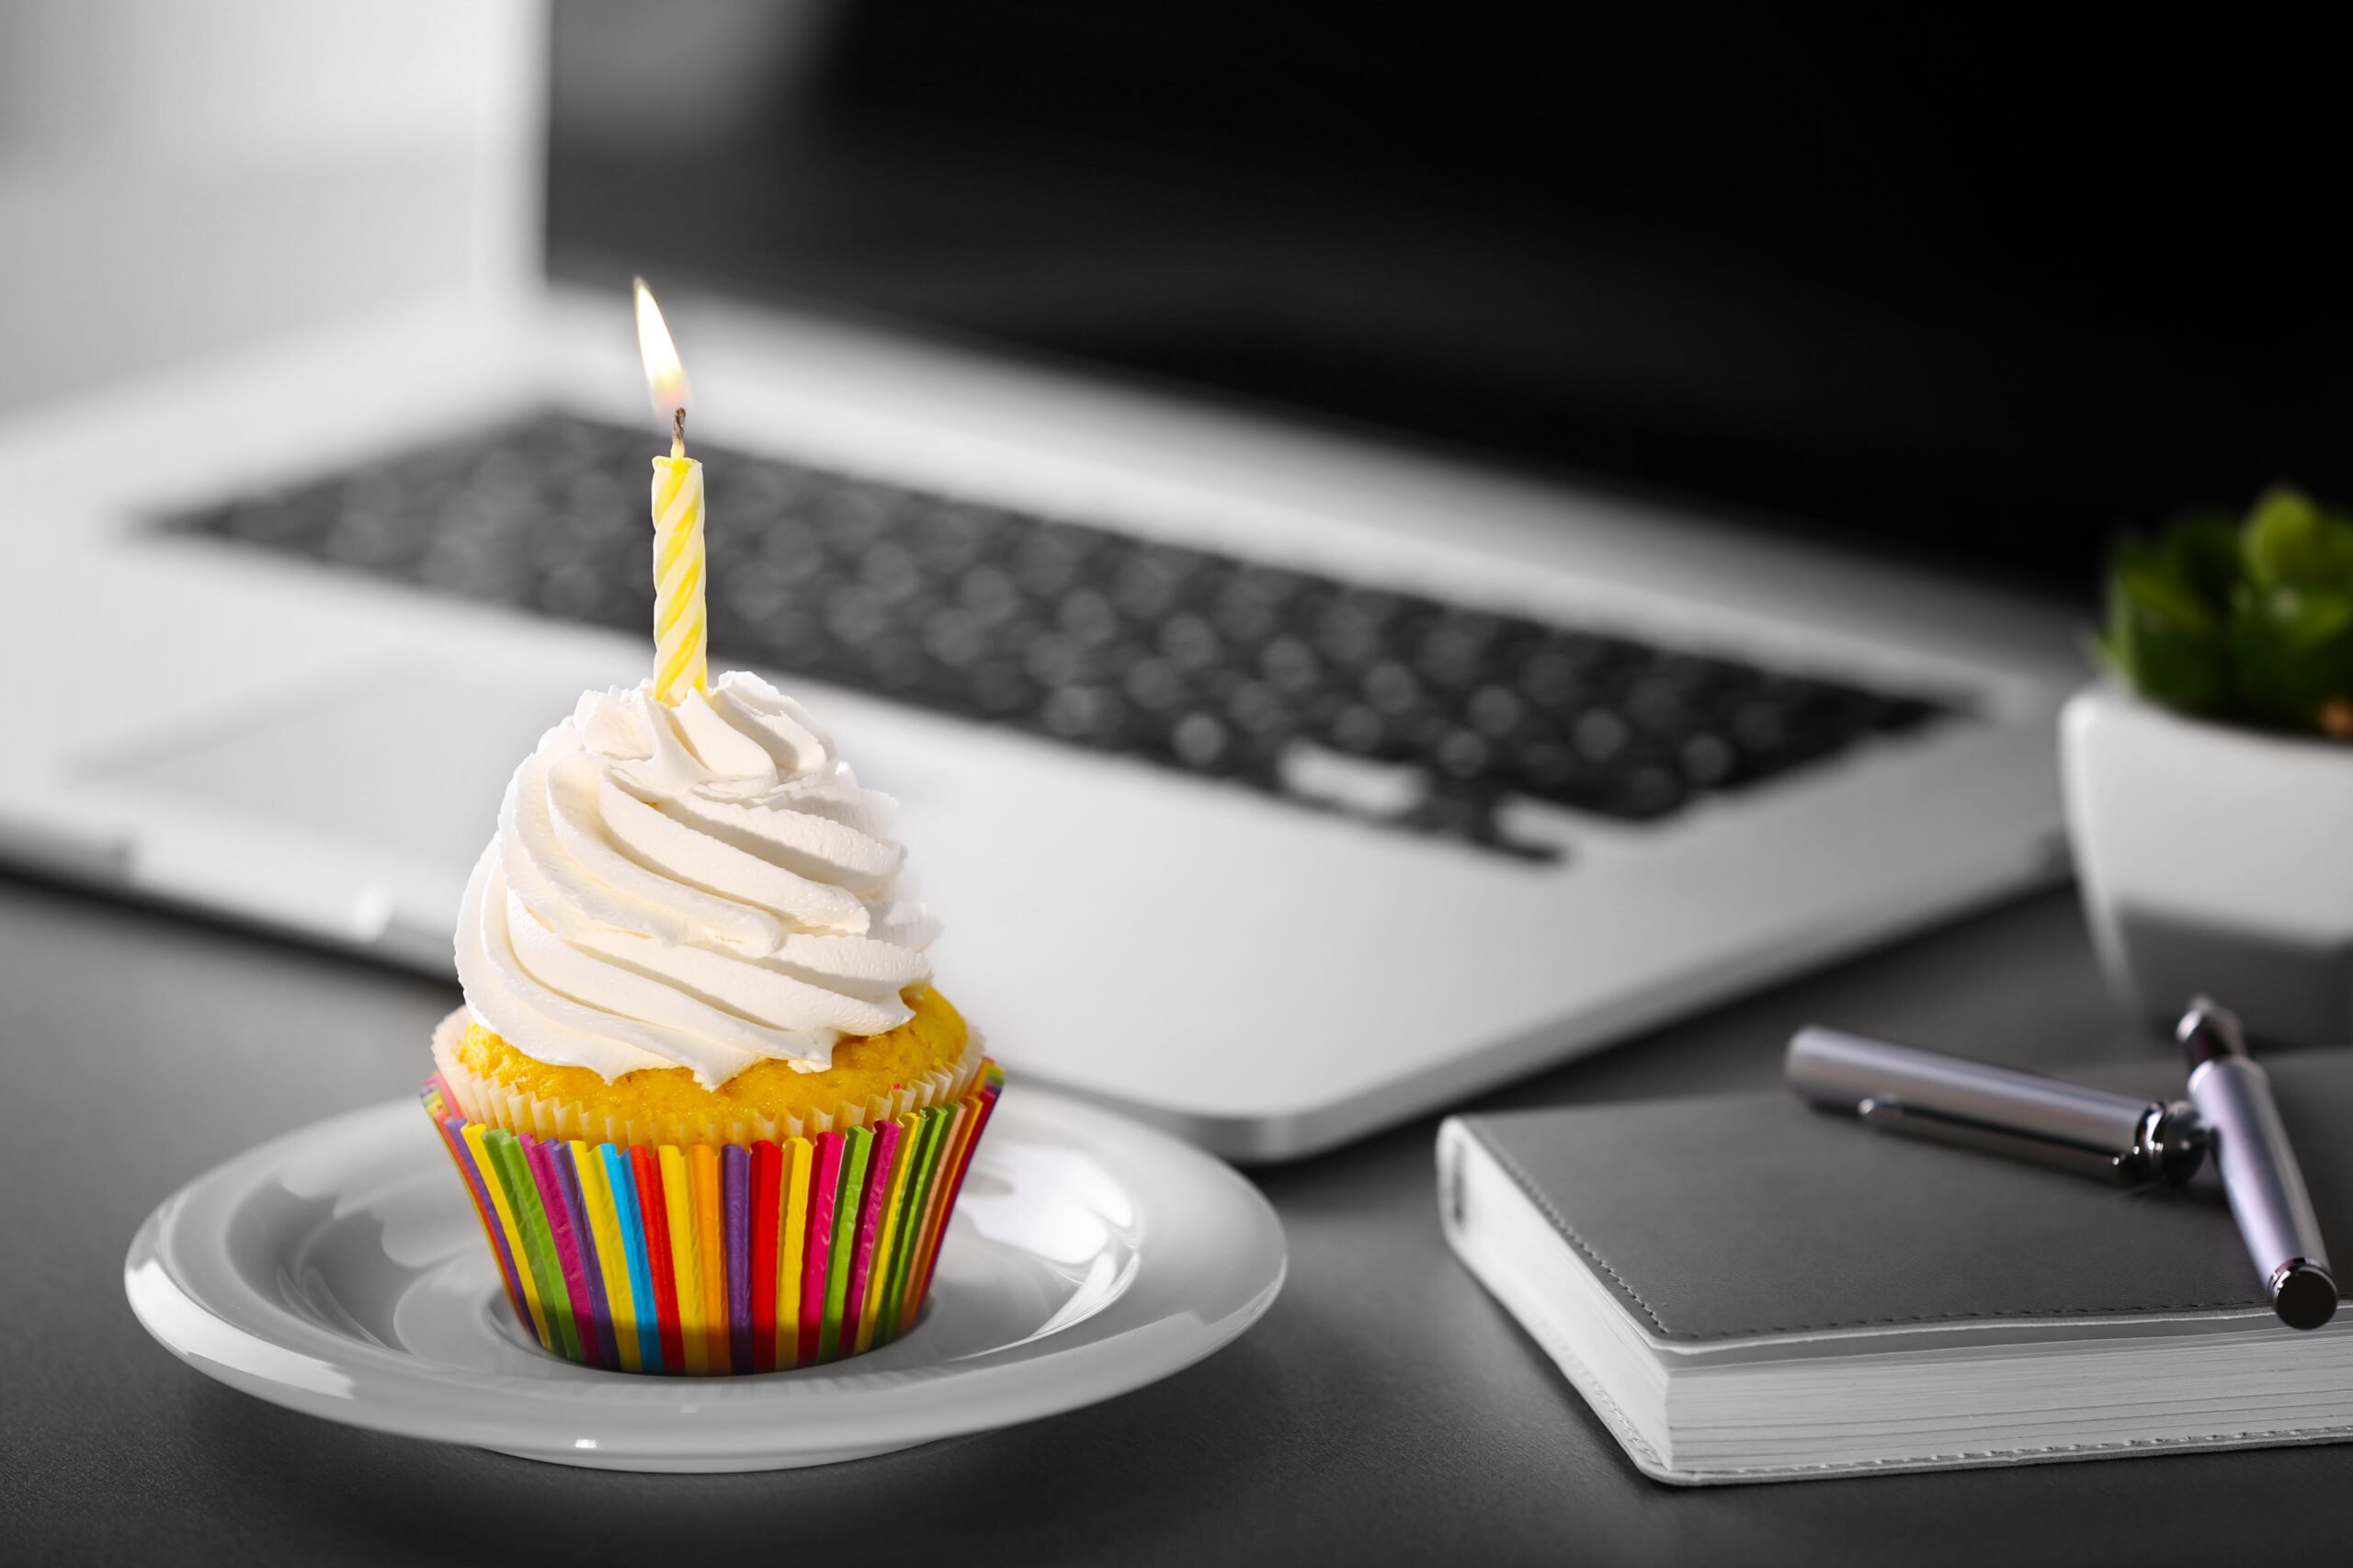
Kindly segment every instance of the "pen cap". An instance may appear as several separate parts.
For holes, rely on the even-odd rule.
[[[2176,1033],[2192,1072],[2210,1062],[2228,1059],[2251,1060],[2245,1040],[2244,1029],[2236,1016],[2203,996],[2197,998],[2178,1021]]]
[[[2336,1310],[2337,1291],[2311,1199],[2264,1070],[2248,1055],[2237,1017],[2200,997],[2183,1017],[2176,1032],[2191,1064],[2188,1088],[2200,1116],[2211,1131],[2225,1193],[2252,1261],[2280,1318],[2293,1327],[2310,1329],[2327,1322]]]
[[[2184,1133],[2184,1118],[2165,1103],[1958,1056],[1911,1048],[1820,1028],[1806,1028],[1791,1039],[1784,1065],[1790,1086],[1804,1099],[1904,1131],[2127,1182],[2186,1180],[2203,1157],[2200,1142]]]

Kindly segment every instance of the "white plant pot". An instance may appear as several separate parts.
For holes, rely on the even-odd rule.
[[[2075,694],[2060,718],[2066,807],[2077,872],[2092,932],[2111,984],[2129,1006],[2169,1024],[2191,996],[2203,993],[2238,1013],[2253,1034],[2288,1043],[2353,1041],[2353,745],[2239,729],[2182,716],[2146,703],[2116,685],[2101,683]]]

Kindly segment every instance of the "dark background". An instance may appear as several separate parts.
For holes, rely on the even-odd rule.
[[[742,111],[681,139],[656,108],[638,134],[611,85],[681,39],[625,32],[608,0],[570,0],[556,8],[549,238],[558,271],[606,283],[638,268],[991,344],[1550,472],[1692,495],[1799,527],[2083,595],[2107,534],[2201,504],[2237,507],[2277,478],[2348,494],[2347,247],[2334,235],[2346,111],[2328,39],[2206,18],[2176,35],[2146,24],[2076,40],[2044,20],[1979,31],[1914,20],[1813,32],[1776,18],[1578,7],[1378,7],[1001,0],[983,6],[858,0],[699,70],[748,80]]]

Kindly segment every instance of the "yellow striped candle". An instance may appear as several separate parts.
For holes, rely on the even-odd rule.
[[[688,390],[681,361],[652,294],[641,278],[634,285],[637,328],[642,357],[654,402],[672,426],[673,443],[670,455],[653,459],[652,509],[655,535],[654,554],[655,665],[654,692],[660,701],[675,704],[691,692],[707,689],[703,481],[700,464],[688,457],[684,435]]]

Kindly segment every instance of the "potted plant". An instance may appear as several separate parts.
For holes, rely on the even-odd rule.
[[[2113,676],[2075,695],[2062,714],[2062,744],[2068,818],[2086,913],[2109,981],[2131,1006],[2169,1021],[2193,994],[2210,993],[2238,1012],[2253,1033],[2287,1042],[2353,1041],[2353,519],[2285,486],[2262,494],[2243,520],[2206,515],[2177,521],[2158,540],[2120,541],[2111,558],[2099,654]]]

